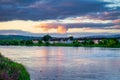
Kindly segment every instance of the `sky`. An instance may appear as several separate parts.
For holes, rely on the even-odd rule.
[[[120,0],[0,0],[0,31],[1,31],[8,34],[12,32],[10,31],[16,31],[20,32],[24,31],[38,34],[39,33],[43,33],[41,34],[48,33],[64,34],[73,33],[95,33],[93,34],[102,33],[100,34],[109,33],[116,33],[120,34]]]

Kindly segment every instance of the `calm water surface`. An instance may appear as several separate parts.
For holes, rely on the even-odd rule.
[[[100,48],[78,47],[80,48],[74,47],[28,47],[10,46],[0,46],[0,51],[4,56],[8,57],[13,60],[17,62],[21,63],[26,67],[29,72],[31,76],[31,80],[120,80],[120,48]]]

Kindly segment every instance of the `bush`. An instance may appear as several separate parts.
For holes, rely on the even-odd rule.
[[[76,40],[74,40],[73,43],[74,46],[80,46],[80,43]]]
[[[49,41],[46,41],[45,44],[47,46],[51,45],[50,44]]]

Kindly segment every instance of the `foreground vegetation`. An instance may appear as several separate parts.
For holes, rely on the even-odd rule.
[[[22,65],[12,61],[10,59],[3,57],[0,53],[0,80],[30,80],[30,78],[29,74],[24,67],[23,65],[22,67]]]

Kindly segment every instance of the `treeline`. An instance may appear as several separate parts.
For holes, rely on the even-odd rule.
[[[94,43],[94,40],[90,39],[84,40],[83,42],[79,42],[78,40],[73,41],[73,44],[76,46],[97,46],[110,47],[116,47],[114,46],[119,47],[120,47],[120,43],[118,39],[110,39],[106,38],[108,39],[102,39],[97,42],[99,43]]]
[[[23,46],[49,46],[50,45],[49,41],[44,41],[44,44],[42,40],[38,40],[37,44],[36,42],[35,44],[33,40],[0,40],[0,45],[5,46],[13,45],[14,46],[18,46],[16,45]]]
[[[33,44],[32,40],[0,40],[0,45],[33,45]]]
[[[82,46],[97,47],[120,47],[120,43],[119,39],[115,38],[110,38],[98,39],[96,44],[95,40],[97,39],[92,39],[88,38],[83,40],[79,39],[77,39],[71,36],[72,37],[64,38],[53,38],[49,35],[46,35],[44,36],[40,39],[34,40],[30,39],[32,40],[28,39],[30,40],[20,40],[16,39],[10,40],[0,40],[0,45],[9,45],[7,46],[11,45],[18,46],[16,45],[21,46]],[[61,42],[62,41],[64,42]],[[71,42],[68,42],[69,41]]]

